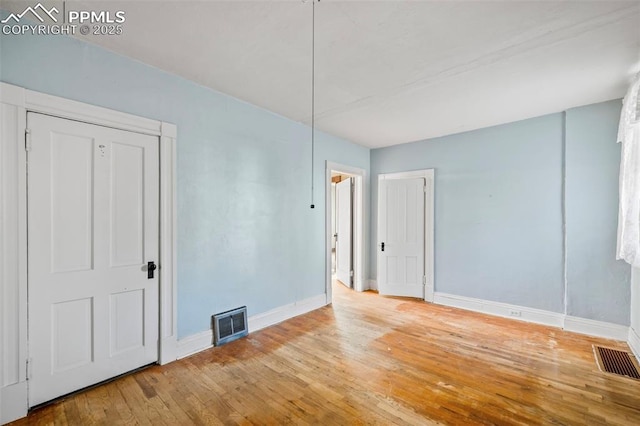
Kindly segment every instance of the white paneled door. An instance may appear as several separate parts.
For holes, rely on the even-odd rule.
[[[158,261],[159,221],[159,139],[155,137],[33,113],[29,113],[26,121],[29,131],[28,154],[28,275],[30,379],[29,384],[29,405],[33,406],[156,361],[158,357],[158,273],[150,262]]]
[[[348,287],[352,287],[353,253],[353,240],[352,235],[353,221],[352,217],[353,205],[353,178],[348,178],[336,184],[336,223],[337,232],[336,247],[336,278],[342,283]]]
[[[425,270],[424,257],[425,243],[424,239],[425,209],[425,178],[412,178],[410,179],[387,179],[379,181],[378,240],[378,285],[380,294],[387,295],[424,298],[424,290]]]

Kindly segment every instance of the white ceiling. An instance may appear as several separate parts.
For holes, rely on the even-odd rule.
[[[640,70],[640,2],[592,1],[493,1],[489,2],[353,1],[323,0],[315,5],[316,39],[316,128],[368,147],[382,147],[504,123],[563,110],[567,108],[622,97],[632,75]],[[311,123],[311,2],[293,1],[173,1],[67,2],[67,7],[126,11],[123,36],[89,36],[91,42],[298,121]]]

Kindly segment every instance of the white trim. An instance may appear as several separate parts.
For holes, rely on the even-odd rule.
[[[325,293],[310,298],[279,307],[263,313],[248,317],[248,332],[252,333],[295,317],[312,311],[327,305]],[[213,347],[213,330],[207,330],[179,340],[177,350],[177,358],[180,359]]]
[[[425,195],[424,234],[424,255],[425,257],[424,262],[426,282],[424,289],[424,300],[428,302],[433,302],[435,291],[434,256],[435,252],[434,233],[434,204],[435,194],[434,190],[435,184],[435,169],[426,169],[420,170],[381,174],[378,175],[378,182],[383,180],[398,179],[425,178]],[[378,209],[380,208],[379,203],[380,198],[378,196]]]
[[[25,93],[24,89],[0,82],[0,102],[2,107],[0,117],[0,283],[0,302],[2,306],[0,320],[0,423],[4,423],[26,415],[28,408],[28,398],[26,382],[27,339],[27,258],[26,243],[27,239],[26,226],[27,222],[26,205],[26,154],[24,145],[26,124]]]
[[[579,333],[591,336],[623,341],[629,340],[631,347],[632,332],[630,327],[617,324],[570,316],[559,313],[527,307],[443,293],[435,292],[434,303],[506,318],[561,328],[567,331]],[[510,314],[513,310],[520,312],[520,316],[514,316]]]
[[[177,346],[176,355],[177,359],[181,359],[210,348],[213,347],[213,331],[209,329],[181,339],[178,341]]]
[[[0,411],[0,424],[5,424],[26,416],[27,412],[25,405],[25,400],[27,393],[27,381],[23,381],[18,383],[4,387],[0,389],[0,398],[1,402]]]
[[[369,279],[368,282],[368,289],[378,291],[377,280],[373,279]]]
[[[25,90],[25,103],[30,111],[38,112],[79,121],[125,130],[152,135],[159,136],[163,134],[162,123],[158,121],[133,115],[126,113],[79,102],[55,96],[29,90]],[[175,133],[171,136],[175,137]]]
[[[564,330],[599,337],[617,340],[627,341],[629,334],[629,327],[617,324],[570,316],[566,316],[564,322]]]
[[[315,310],[327,305],[326,299],[326,295],[322,294],[299,301],[287,305],[281,306],[263,313],[248,317],[249,333],[254,332],[279,323],[289,319]]]
[[[497,316],[518,320],[562,328],[564,315],[563,314],[521,306],[461,296],[438,292],[436,292],[434,298],[434,303],[441,305],[453,307],[487,314]],[[509,314],[513,311],[519,311],[521,316],[514,316]]]
[[[629,327],[628,341],[627,341],[629,346],[637,359],[640,360],[640,337],[632,327]]]
[[[25,108],[25,91],[23,88],[5,83],[0,82],[0,99],[3,103]]]
[[[160,185],[161,189],[160,202],[160,302],[159,364],[165,364],[176,360],[177,342],[177,223],[177,200],[176,147],[177,129],[175,125],[163,122],[161,126],[160,147]]]
[[[331,231],[331,205],[332,201],[331,192],[331,175],[333,171],[355,176],[354,205],[354,263],[353,267],[354,271],[354,290],[361,292],[365,290],[365,265],[366,261],[365,244],[365,219],[366,193],[365,189],[366,171],[362,169],[329,161],[326,161],[325,170],[325,272],[326,294],[326,304],[331,303],[332,299],[331,272],[331,242],[333,237]]]
[[[378,176],[378,180],[391,179],[404,179],[421,178],[425,178],[430,177],[427,175],[431,175],[431,178],[434,174],[434,169],[425,169],[421,170],[418,170],[399,172],[380,174]]]
[[[175,125],[91,105],[25,89],[20,87],[0,82],[0,100],[4,106],[14,108],[19,124],[9,123],[15,130],[8,136],[3,133],[0,160],[14,166],[13,172],[6,172],[2,166],[0,208],[13,207],[11,215],[0,214],[0,226],[4,247],[11,247],[11,252],[17,254],[17,260],[7,257],[8,250],[0,250],[0,271],[12,271],[0,275],[0,295],[10,294],[16,300],[17,314],[8,325],[3,323],[6,311],[0,319],[0,329],[3,340],[6,329],[16,336],[19,346],[10,360],[0,351],[0,371],[11,371],[20,378],[17,383],[6,383],[4,374],[0,376],[5,384],[0,393],[0,400],[3,407],[11,403],[12,412],[26,415],[28,407],[28,398],[26,387],[27,336],[26,332],[27,312],[26,230],[27,226],[26,203],[26,154],[24,148],[24,136],[26,128],[26,114],[30,111],[156,136],[160,139],[160,187],[161,219],[160,258],[160,323],[159,362],[163,364],[176,359],[177,348],[176,311],[176,179],[176,143],[177,129]],[[0,422],[8,421],[3,408]],[[5,132],[4,117],[0,117]],[[19,397],[13,392],[24,392]],[[7,396],[10,388],[11,396]]]

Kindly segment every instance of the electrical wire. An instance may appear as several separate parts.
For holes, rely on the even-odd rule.
[[[312,0],[312,15],[311,54],[312,52],[311,59],[311,203],[310,207],[311,209],[315,208],[314,201],[314,185],[315,139],[315,6],[316,0]]]

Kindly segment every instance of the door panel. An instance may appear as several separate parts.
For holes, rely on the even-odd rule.
[[[156,361],[158,356],[158,278],[147,279],[147,261],[158,261],[159,217],[159,138],[29,112],[27,122],[31,137],[31,149],[28,153],[28,220],[29,350],[31,361],[31,377],[29,381],[29,404],[33,406]]]
[[[353,178],[349,178],[336,184],[337,235],[338,234],[336,245],[336,276],[339,281],[348,287],[352,288],[352,283],[351,274],[353,261],[352,248],[352,222],[353,200]]]
[[[93,225],[92,221],[93,213],[93,192],[92,179],[94,171],[93,156],[93,144],[91,138],[63,134],[56,132],[51,132],[50,138],[51,164],[50,182],[51,190],[51,233],[52,243],[51,258],[52,272],[64,272],[86,270],[92,269]]]
[[[126,145],[118,143],[112,143],[112,160],[110,165],[111,185],[111,202],[112,210],[110,218],[111,222],[111,266],[126,266],[139,264],[143,262],[143,254],[144,218],[143,214],[144,198],[144,147]]]
[[[423,280],[424,274],[424,248],[425,180],[421,178],[412,179],[397,179],[383,180],[379,181],[378,262],[378,284],[380,294],[424,298],[424,292]]]
[[[51,338],[52,342],[53,362],[52,370],[54,374],[63,372],[89,364],[93,361],[93,352],[92,341],[94,340],[92,324],[93,318],[93,297],[71,301],[52,304],[52,326],[53,330]]]
[[[118,355],[133,350],[141,348],[144,346],[144,290],[140,290],[128,291],[110,295],[110,306],[111,310],[110,315],[111,322],[110,327],[110,352],[111,356]]]

